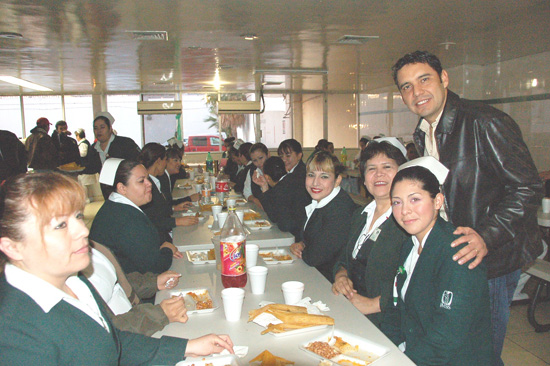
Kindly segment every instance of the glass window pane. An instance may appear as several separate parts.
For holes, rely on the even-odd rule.
[[[282,140],[293,138],[292,129],[292,121],[290,117],[290,96],[286,96],[279,94],[271,94],[267,95],[264,95],[265,103],[265,110],[263,114],[260,114],[260,128],[262,132],[261,142],[265,144],[269,148],[277,148]]]
[[[87,140],[92,144],[94,140],[93,129],[93,114],[92,95],[71,95],[69,96],[65,96],[65,116],[69,131],[73,133],[71,137],[75,138],[74,133],[79,127],[85,130]]]
[[[26,136],[29,136],[30,130],[36,126],[36,122],[39,118],[44,117],[48,119],[52,125],[50,128],[50,132],[52,132],[56,122],[63,119],[61,99],[61,96],[24,96],[23,100],[25,120],[25,124]]]
[[[118,135],[131,138],[139,146],[143,146],[143,139],[141,118],[137,113],[137,103],[140,99],[140,95],[137,94],[133,95],[107,95],[107,109],[115,119],[113,126],[113,128]]]
[[[182,94],[182,106],[183,112],[182,116],[183,122],[183,131],[184,139],[188,139],[188,145],[190,142],[189,137],[195,136],[202,136],[200,141],[195,137],[193,140],[193,146],[207,146],[206,136],[219,135],[218,126],[217,115],[213,113],[215,109],[215,100],[218,99],[207,98],[207,94]]]
[[[152,114],[152,115],[143,115],[144,131],[144,137],[145,143],[154,142],[165,144],[167,140],[176,136],[177,128],[179,121],[177,114]],[[143,101],[176,101],[175,94],[142,94]]]
[[[301,104],[302,112],[303,134],[303,147],[313,147],[317,145],[318,140],[323,138],[323,96],[320,94],[305,94],[301,96],[302,100]]]
[[[9,131],[15,134],[20,138],[24,137],[23,136],[22,128],[20,98],[17,96],[0,96],[0,114],[2,117],[0,120],[0,129]]]
[[[337,94],[328,96],[328,140],[333,143],[335,148],[349,147],[358,147],[358,137],[356,117],[355,98],[355,94]]]

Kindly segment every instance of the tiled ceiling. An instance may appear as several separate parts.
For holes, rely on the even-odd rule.
[[[360,90],[369,91],[391,84],[390,66],[404,53],[418,49],[430,50],[439,56],[446,67],[468,64],[484,65],[550,51],[550,0],[460,0],[452,1],[430,0],[209,0],[182,1],[160,0],[16,0],[0,2],[0,32],[14,32],[22,34],[22,39],[0,39],[0,75],[16,76],[51,88],[56,93],[73,93],[207,91],[218,69],[224,92],[258,90],[264,82],[266,90],[281,90],[298,92],[324,89],[339,92]],[[134,40],[130,31],[167,31],[168,41]],[[335,42],[344,35],[379,36],[361,45],[342,45]],[[0,95],[27,94],[32,92],[0,81]],[[254,34],[259,38],[249,41],[244,39],[244,34]],[[300,73],[301,68],[327,74]]]

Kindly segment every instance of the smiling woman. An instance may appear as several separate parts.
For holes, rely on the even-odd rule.
[[[88,243],[88,231],[82,220],[82,211],[85,201],[84,190],[76,181],[57,173],[38,173],[27,175],[21,175],[2,187],[5,194],[1,210],[0,229],[0,252],[7,260],[4,273],[0,274],[0,345],[0,364],[41,365],[76,365],[159,364],[175,364],[188,354],[205,355],[233,347],[228,336],[209,335],[193,340],[165,337],[158,339],[121,331],[114,327],[106,313],[99,295],[85,277],[74,275],[87,267],[90,261],[90,249]]]
[[[308,265],[316,267],[329,281],[333,281],[333,268],[341,250],[345,245],[350,225],[351,216],[356,206],[347,193],[339,187],[342,172],[344,168],[340,163],[337,158],[328,152],[320,151],[315,154],[307,165],[306,188],[313,201],[305,209],[307,218],[302,234],[302,241],[292,244],[290,250],[297,256],[303,259]]]

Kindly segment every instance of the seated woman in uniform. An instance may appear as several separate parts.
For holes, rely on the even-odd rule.
[[[300,189],[300,184],[288,174],[283,161],[280,157],[269,157],[264,165],[264,175],[259,178],[254,178],[257,183],[261,186],[262,194],[259,198],[264,210],[272,222],[276,223],[279,229],[284,232],[290,232],[298,241],[301,237],[301,233],[305,217],[305,211],[304,207],[311,202],[311,198],[305,189],[305,185],[303,183],[303,195],[307,197],[301,197],[302,195],[297,193]],[[307,204],[304,201],[308,198]]]
[[[148,179],[148,173],[144,166],[135,161],[115,159],[108,159],[103,166],[99,181],[113,191],[98,212],[92,224],[90,235],[90,239],[106,246],[112,251],[126,273],[137,272],[144,273],[148,272],[157,273],[162,273],[170,268],[173,256],[181,256],[180,252],[172,243],[162,240],[156,227],[147,216],[139,207],[151,201],[152,197],[152,184]]]
[[[237,193],[243,193],[246,179],[247,179],[249,171],[254,165],[253,164],[250,157],[250,148],[252,144],[248,142],[244,143],[242,140],[238,140],[233,146],[239,146],[237,152],[237,159],[239,163],[243,168],[238,171],[235,184],[233,188]]]
[[[147,203],[140,207],[157,228],[162,239],[168,242],[173,242],[170,233],[175,226],[188,226],[198,224],[198,218],[193,216],[173,218],[172,215],[174,210],[183,211],[192,204],[189,202],[182,202],[175,206],[172,205],[171,194],[168,198],[162,191],[161,181],[157,178],[164,175],[167,163],[165,147],[157,143],[148,143],[143,148],[137,159],[146,168],[149,175],[148,179],[152,184],[152,199]]]
[[[261,189],[259,185],[254,182],[253,178],[256,177],[256,178],[260,177],[263,173],[262,169],[265,162],[269,156],[269,152],[266,146],[262,143],[256,143],[250,147],[249,155],[253,165],[249,170],[245,182],[243,190],[243,195],[248,201],[253,203],[262,208],[259,198],[261,194]]]
[[[391,190],[392,210],[396,221],[412,236],[403,245],[400,260],[401,266],[395,277],[393,299],[387,308],[380,328],[417,365],[491,365],[493,357],[489,300],[489,292],[486,274],[486,267],[482,264],[472,269],[453,261],[452,257],[457,251],[449,245],[459,236],[454,235],[455,227],[440,217],[439,211],[445,201],[440,189],[448,170],[433,157],[423,157],[404,164],[394,178]],[[425,161],[431,161],[428,165],[414,166]],[[439,180],[432,172],[438,174]]]
[[[390,192],[391,184],[399,166],[406,161],[401,149],[387,142],[380,142],[373,141],[366,148],[361,155],[360,166],[364,183],[369,193],[375,197],[373,201],[364,207],[356,210],[352,216],[350,229],[346,246],[335,266],[335,280],[332,288],[333,294],[342,294],[360,311],[364,314],[379,328],[383,312],[388,300],[391,296],[394,276],[399,264],[399,256],[403,242],[408,236],[404,230],[396,223],[391,213],[391,205]]]
[[[352,214],[356,207],[349,194],[340,188],[341,174],[344,169],[338,159],[328,152],[320,151],[313,156],[306,166],[307,170],[305,186],[312,199],[311,204],[305,207],[306,215],[306,220],[302,235],[302,241],[292,244],[290,248],[293,254],[304,260],[308,265],[316,267],[332,284],[333,280],[333,269],[340,252],[346,243]]]
[[[0,365],[88,365],[175,364],[187,356],[206,355],[232,349],[232,342],[227,335],[209,335],[190,340],[169,337],[153,338],[117,330],[109,320],[100,297],[85,277],[75,274],[88,266],[90,259],[90,250],[88,240],[88,230],[84,224],[82,212],[85,202],[85,191],[75,180],[57,173],[37,173],[17,176],[13,181],[4,185],[0,224],[0,249],[2,261],[8,260],[0,277]]]
[[[170,289],[177,285],[181,275],[173,271],[167,271],[159,275],[148,272],[144,274],[137,272],[125,274],[117,260],[108,248],[98,243],[91,242],[92,252],[90,265],[81,271],[91,283],[107,305],[106,310],[115,326],[119,329],[149,336],[162,329],[171,322],[179,322],[184,323],[188,320],[187,311],[183,297],[177,296],[164,300],[158,305],[143,302],[142,300],[152,299],[158,290]]]

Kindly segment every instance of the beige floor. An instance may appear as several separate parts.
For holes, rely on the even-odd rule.
[[[542,333],[536,333],[527,320],[527,305],[513,305],[511,309],[511,315],[504,346],[502,358],[506,366],[543,366],[550,365],[550,332]],[[541,323],[550,323],[550,301],[539,305],[537,309],[537,320]]]

